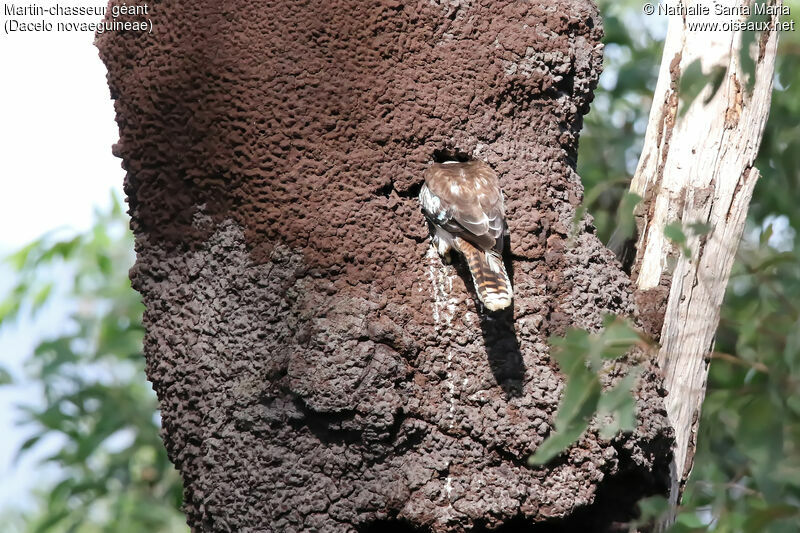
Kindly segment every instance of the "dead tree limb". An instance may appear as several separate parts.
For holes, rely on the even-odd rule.
[[[671,468],[671,503],[676,506],[692,466],[699,417],[721,307],[735,253],[741,237],[751,196],[760,172],[753,166],[769,111],[778,31],[759,32],[746,54],[755,62],[755,71],[749,73],[742,64],[740,52],[747,34],[740,31],[723,31],[723,22],[746,21],[747,17],[714,16],[705,17],[675,15],[671,17],[643,150],[630,190],[644,198],[636,212],[638,239],[636,257],[632,272],[641,302],[669,287],[660,339],[659,361],[665,374],[666,400],[669,419],[676,432],[675,454]],[[682,75],[699,63],[709,83],[692,101],[680,91]],[[666,237],[665,226],[678,222],[687,236],[686,249]],[[691,24],[704,21],[720,23],[717,31],[690,29]],[[730,1],[721,4],[739,9],[750,2]],[[721,85],[716,89],[714,78],[721,76]],[[777,11],[778,1],[768,4]],[[777,22],[777,14],[769,18]]]

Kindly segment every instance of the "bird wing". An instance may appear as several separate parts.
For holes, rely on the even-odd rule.
[[[462,238],[485,250],[493,249],[502,250],[503,245],[504,217],[503,197],[497,176],[488,165],[480,161],[471,161],[466,163],[434,164],[425,171],[425,184],[420,194],[423,212],[430,222],[449,232],[454,236]]]

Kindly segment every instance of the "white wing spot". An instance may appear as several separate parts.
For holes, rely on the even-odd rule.
[[[424,185],[421,190],[419,195],[420,201],[424,209],[428,212],[432,214],[438,213],[441,209],[441,204],[440,200],[437,196],[432,193],[428,187]]]

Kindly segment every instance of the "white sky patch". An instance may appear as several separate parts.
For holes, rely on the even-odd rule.
[[[110,189],[120,190],[124,174],[119,160],[112,155],[111,146],[118,138],[113,106],[106,80],[106,70],[93,43],[93,34],[84,32],[64,33],[39,32],[4,36],[0,41],[0,62],[3,66],[3,82],[0,86],[0,101],[4,102],[0,125],[0,145],[2,149],[0,164],[0,249],[6,250],[26,243],[50,229],[65,225],[81,229],[89,228],[92,218],[92,205],[108,206]]]
[[[780,215],[772,214],[766,216],[760,226],[755,226],[749,221],[744,231],[743,238],[744,244],[753,248],[757,248],[761,240],[763,234],[771,227],[771,234],[765,243],[777,252],[788,252],[794,249],[795,243],[796,231],[791,225],[789,219],[786,215]]]
[[[765,231],[771,226],[772,233],[766,243],[779,252],[788,252],[794,249],[796,233],[795,229],[791,226],[788,217],[784,215],[768,215],[763,222],[759,234]]]

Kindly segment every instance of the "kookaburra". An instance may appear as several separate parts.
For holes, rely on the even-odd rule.
[[[449,262],[449,252],[454,248],[465,257],[478,298],[488,310],[495,311],[508,307],[513,299],[512,287],[502,259],[505,225],[504,201],[497,174],[485,162],[474,160],[466,162],[448,161],[432,164],[425,172],[425,182],[421,189],[419,197],[424,215],[427,220],[433,244],[441,256]]]

